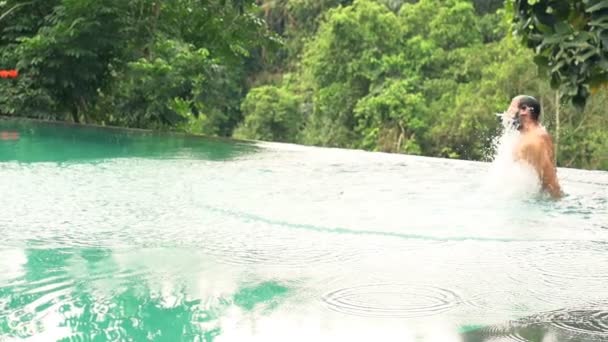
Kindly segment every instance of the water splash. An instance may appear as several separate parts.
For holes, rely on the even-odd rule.
[[[529,197],[539,193],[540,185],[538,178],[535,171],[531,165],[515,161],[514,152],[520,138],[520,132],[511,127],[509,119],[502,115],[503,128],[501,133],[493,139],[492,146],[493,156],[489,160],[491,161],[489,170],[482,182],[482,188],[485,193],[489,193],[503,197],[520,199]]]

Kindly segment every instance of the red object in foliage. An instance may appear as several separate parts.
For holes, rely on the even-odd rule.
[[[11,70],[0,70],[0,78],[17,78],[19,74],[17,70],[13,69]]]
[[[0,131],[0,140],[19,140],[20,137],[19,132],[11,131]]]

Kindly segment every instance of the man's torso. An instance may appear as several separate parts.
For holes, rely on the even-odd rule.
[[[558,184],[553,163],[554,157],[553,144],[550,135],[541,127],[537,127],[527,132],[523,133],[514,151],[514,157],[516,161],[525,162],[534,168],[541,184],[543,188],[548,189],[556,195],[561,191]]]

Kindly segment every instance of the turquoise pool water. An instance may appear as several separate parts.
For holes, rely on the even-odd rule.
[[[483,163],[270,143],[250,143],[167,134],[42,123],[0,120],[0,131],[9,132],[0,143],[0,340],[71,341],[371,341],[608,341],[608,172],[560,169],[559,176],[567,196],[559,202],[547,201],[530,193],[533,183],[524,170],[498,162]]]

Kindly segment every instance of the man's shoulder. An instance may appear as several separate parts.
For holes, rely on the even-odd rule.
[[[543,129],[539,129],[528,133],[522,140],[520,146],[521,149],[527,151],[528,153],[539,152],[547,149],[551,149],[552,145],[552,139],[550,135],[547,131]]]
[[[539,129],[538,137],[539,135],[539,140],[542,141],[543,144],[548,145],[552,145],[553,141],[552,137],[544,128],[540,130]]]
[[[548,131],[543,128],[539,128],[535,130],[529,135],[529,139],[530,143],[542,145],[548,144],[552,144],[552,138]]]
[[[535,133],[532,139],[530,148],[534,150],[536,154],[543,155],[548,155],[552,160],[553,151],[554,147],[552,138],[550,134],[543,128],[541,128]]]

